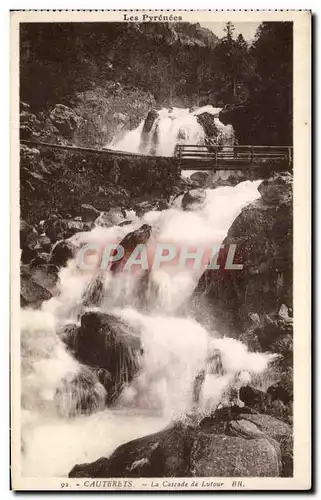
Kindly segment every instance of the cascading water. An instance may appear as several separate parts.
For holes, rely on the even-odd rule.
[[[114,141],[106,146],[107,148],[117,150],[134,153],[146,154],[150,154],[158,156],[173,156],[176,144],[183,144],[204,145],[206,141],[206,135],[203,127],[199,122],[197,118],[200,114],[207,113],[213,116],[213,120],[218,132],[216,139],[218,143],[227,146],[233,145],[234,141],[234,133],[232,125],[223,125],[218,116],[221,108],[215,108],[211,105],[207,105],[193,111],[189,109],[175,108],[164,108],[157,112],[153,118],[152,126],[148,126],[146,131],[145,119],[142,121],[137,128],[131,131],[123,133],[122,137],[116,137]]]
[[[23,474],[27,476],[65,476],[76,463],[89,462],[112,453],[116,447],[130,440],[162,429],[170,422],[195,409],[194,391],[196,378],[204,369],[212,351],[220,349],[225,366],[225,375],[205,376],[204,387],[199,396],[198,406],[209,412],[219,403],[224,391],[238,371],[249,370],[258,373],[264,370],[270,359],[267,355],[249,355],[245,346],[232,339],[217,339],[217,333],[209,332],[192,318],[178,316],[176,312],[192,293],[204,269],[179,268],[169,264],[157,270],[113,274],[107,270],[101,273],[80,269],[73,258],[59,273],[59,294],[42,305],[41,311],[26,310],[22,312],[22,392],[23,422],[22,426]],[[125,235],[145,224],[152,225],[152,232],[147,247],[151,249],[156,243],[170,244],[177,248],[182,245],[210,247],[221,244],[230,226],[243,207],[260,196],[257,190],[259,182],[245,181],[234,187],[223,187],[213,190],[206,190],[205,200],[194,210],[183,210],[178,200],[168,210],[147,212],[141,219],[131,213],[130,225],[105,228],[97,226],[92,231],[75,235],[71,240],[76,249],[85,243],[98,243],[104,245],[121,241]],[[89,308],[85,298],[94,294],[98,279],[99,304],[89,309],[110,314],[122,320],[136,332],[143,348],[139,373],[131,382],[126,384],[116,402],[108,409],[103,408],[106,395],[101,385],[96,383],[67,350],[57,332],[68,323],[79,323],[79,317]],[[184,126],[189,141],[194,141],[198,133],[201,141],[201,131],[194,114],[186,110],[175,113],[176,120],[169,119],[167,110],[162,110],[158,122],[158,151],[172,152],[178,131]],[[88,415],[77,416],[77,398],[88,402]],[[147,275],[147,281],[144,292],[145,307],[140,303],[138,289]],[[135,134],[141,133],[143,126],[127,134],[133,139],[128,149],[138,144]]]

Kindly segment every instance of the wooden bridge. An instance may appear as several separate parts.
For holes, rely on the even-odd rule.
[[[251,167],[262,166],[270,161],[292,168],[293,154],[293,150],[292,146],[254,146],[250,145],[232,146],[192,145],[177,145],[175,149],[175,155],[178,159],[180,165],[183,170],[191,169],[196,170],[240,170]]]
[[[293,150],[292,146],[227,146],[202,145],[176,145],[174,157],[178,160],[181,169],[186,170],[246,170],[250,168],[264,168],[269,161],[275,162],[275,168],[292,169],[293,154]],[[48,143],[42,141],[21,139],[19,143],[52,149],[64,150],[84,154],[114,157],[126,157],[145,158],[149,156],[136,153],[130,153],[116,150],[106,149],[98,149],[67,145]],[[155,156],[150,156],[153,158],[162,158]]]

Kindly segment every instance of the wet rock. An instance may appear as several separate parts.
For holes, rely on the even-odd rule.
[[[84,307],[94,307],[92,306],[99,307],[101,304],[103,299],[104,293],[104,278],[103,274],[99,273],[93,276],[90,282],[85,290],[81,301]]]
[[[107,228],[112,227],[121,223],[124,222],[125,214],[123,209],[119,207],[115,207],[107,212],[103,212],[96,218],[95,223],[96,226],[106,227]]]
[[[184,477],[189,476],[189,455],[193,440],[193,433],[188,429],[177,423],[177,425],[165,430],[127,443],[121,446],[108,458],[102,458],[90,464],[83,464],[77,465],[69,472],[69,477],[162,477]]]
[[[68,334],[68,342],[74,352],[76,358],[82,363],[96,369],[103,368],[110,374],[107,389],[109,401],[112,401],[119,393],[124,384],[130,382],[139,368],[141,347],[139,335],[129,328],[127,324],[120,319],[111,315],[98,312],[87,312],[81,318],[81,323],[80,328],[76,331],[72,329],[72,340],[70,334]]]
[[[81,212],[82,220],[85,222],[94,222],[100,215],[100,211],[88,204],[82,204],[81,207],[80,214]]]
[[[191,472],[193,477],[276,477],[280,475],[281,469],[281,465],[279,457],[280,453],[277,443],[272,443],[267,439],[263,437],[258,437],[251,439],[244,439],[241,437],[229,436],[223,435],[199,435],[195,441],[191,454]]]
[[[50,263],[59,267],[63,267],[67,264],[68,260],[72,258],[73,256],[73,247],[71,243],[67,241],[60,241],[56,243],[52,249],[50,259]]]
[[[66,417],[74,417],[80,414],[91,414],[98,411],[102,411],[106,405],[106,391],[93,370],[85,366],[80,366],[77,374],[74,375],[71,379],[67,377],[62,380],[60,386],[57,390],[55,396],[55,402],[61,416]]]
[[[31,262],[29,266],[33,279],[40,285],[49,290],[51,294],[55,295],[57,291],[56,286],[58,280],[58,276],[59,268],[52,264],[48,263],[42,264],[38,264],[35,266],[31,266]]]
[[[194,189],[185,193],[182,199],[182,206],[183,210],[193,210],[197,208],[203,204],[206,198],[206,194],[204,190],[198,189]]]
[[[31,274],[26,270],[22,268],[21,270],[20,285],[20,295],[21,307],[31,307],[37,310],[41,305],[43,301],[49,300],[52,296],[51,292],[46,288],[35,281]]]
[[[214,115],[207,112],[206,112],[196,115],[196,118],[198,122],[203,128],[207,137],[213,139],[217,139],[219,134],[219,130],[215,123],[215,120]]]
[[[74,323],[69,323],[58,329],[57,334],[59,337],[74,355],[74,351],[76,339],[79,329],[78,325]]]
[[[115,273],[121,271],[132,253],[136,246],[140,244],[146,244],[150,237],[152,231],[152,227],[148,224],[144,224],[138,229],[134,231],[127,234],[119,244],[124,250],[124,256],[120,260],[113,262],[110,268],[111,272]]]
[[[146,133],[150,132],[156,119],[158,118],[158,112],[155,110],[150,110],[145,120],[143,128],[143,132],[147,132]]]

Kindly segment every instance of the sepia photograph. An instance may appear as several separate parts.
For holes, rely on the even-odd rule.
[[[303,196],[310,169],[309,114],[310,11],[234,12],[177,11],[45,12],[12,12],[11,77],[16,92],[12,96],[12,204],[12,306],[12,480],[14,489],[103,490],[136,490],[309,489],[310,329],[303,321],[309,306],[309,274],[296,278],[304,235],[304,216],[311,200]],[[294,350],[302,361],[294,362]]]

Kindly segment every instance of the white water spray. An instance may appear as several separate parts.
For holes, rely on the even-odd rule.
[[[168,109],[164,108],[160,110],[149,132],[144,132],[144,119],[137,128],[131,131],[123,131],[122,137],[116,137],[112,143],[106,145],[107,148],[127,152],[145,154],[150,154],[158,156],[174,156],[175,146],[179,144],[194,145],[205,145],[206,134],[201,124],[197,121],[197,116],[206,113],[213,115],[215,124],[218,130],[218,135],[217,139],[218,143],[223,143],[227,146],[232,146],[234,142],[234,131],[231,125],[225,125],[219,120],[218,115],[222,108],[214,108],[211,104],[192,111],[190,109],[174,108]]]
[[[112,275],[109,271],[103,274],[104,295],[98,310],[120,317],[139,333],[143,349],[141,369],[137,377],[125,387],[113,408],[88,415],[70,417],[66,412],[61,416],[61,410],[73,408],[73,398],[83,397],[79,383],[83,376],[83,368],[66,350],[56,333],[60,327],[70,322],[79,324],[79,315],[84,312],[83,297],[92,279],[92,274],[77,267],[74,259],[59,273],[59,294],[42,305],[42,311],[27,311],[21,316],[24,332],[22,347],[23,361],[22,365],[24,418],[23,431],[23,474],[29,476],[65,476],[76,463],[89,462],[112,453],[116,447],[132,439],[160,430],[171,421],[194,409],[195,403],[193,396],[195,379],[205,366],[213,348],[211,339],[218,337],[216,332],[209,332],[190,317],[177,317],[176,311],[194,291],[202,270],[166,268],[149,273],[145,299],[148,309],[141,309],[137,301],[139,284],[144,273]],[[167,210],[149,212],[140,219],[131,213],[131,225],[108,228],[96,227],[91,232],[75,235],[71,240],[76,249],[88,241],[102,244],[119,242],[128,233],[148,222],[152,227],[150,244],[158,243],[219,245],[242,208],[260,196],[257,190],[259,182],[246,181],[234,187],[225,187],[206,191],[205,201],[193,211],[184,211],[178,203]],[[210,372],[205,377],[205,382],[199,403],[203,408],[213,409],[237,372],[251,369],[246,347],[223,339],[219,348],[222,353],[222,361],[226,373],[213,379]],[[183,129],[188,141],[202,140],[202,133],[195,114],[186,110],[174,111],[174,119],[169,118],[169,110],[160,111],[158,122],[158,151],[172,154],[179,130]],[[104,396],[94,380],[88,380],[88,387],[93,387],[93,394],[84,394],[89,398],[92,409],[99,410]],[[138,148],[143,125],[124,139],[129,149]],[[73,393],[67,402],[57,399],[57,392],[66,381]],[[261,365],[257,370],[257,359],[253,372],[264,370],[270,358],[260,355]]]

